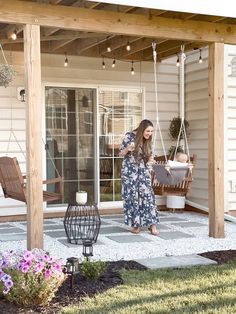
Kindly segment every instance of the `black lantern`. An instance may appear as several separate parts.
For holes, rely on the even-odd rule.
[[[83,242],[83,253],[84,257],[89,258],[87,257],[93,256],[93,248],[92,241],[88,239],[85,239]]]
[[[74,244],[82,244],[86,240],[90,240],[94,244],[97,240],[100,229],[101,222],[99,212],[96,204],[88,205],[89,204],[83,205],[77,205],[69,204],[64,218],[64,226],[68,242]]]
[[[79,271],[79,259],[74,257],[71,257],[67,259],[66,264],[66,273],[71,276],[70,279],[71,279],[70,282],[70,286],[72,290],[73,287],[73,283],[74,275],[78,273]]]

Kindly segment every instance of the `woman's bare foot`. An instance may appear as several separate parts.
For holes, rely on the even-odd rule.
[[[149,230],[152,235],[157,236],[159,234],[159,230],[158,232],[156,225],[154,224],[152,225],[148,228]]]
[[[136,234],[138,234],[140,232],[141,228],[139,227],[133,227],[131,231],[131,233]]]

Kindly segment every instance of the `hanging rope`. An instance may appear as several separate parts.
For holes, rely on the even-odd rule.
[[[8,65],[7,58],[6,60],[5,54],[2,47],[1,43],[0,42],[0,47],[4,60],[6,64],[7,65]]]
[[[165,158],[165,159],[167,163],[167,156],[166,152],[163,138],[160,126],[158,113],[159,113],[158,103],[158,99],[157,80],[157,70],[156,63],[157,61],[156,42],[153,42],[152,44],[153,52],[154,70],[154,77],[155,91],[155,95],[156,113],[156,128],[154,134],[154,138],[153,151],[155,151],[155,145],[157,137],[157,130],[159,131],[161,143]]]
[[[181,136],[183,133],[184,143],[186,147],[186,150],[188,158],[189,163],[190,161],[190,157],[189,148],[188,144],[186,131],[185,124],[185,118],[184,114],[185,114],[184,108],[185,108],[184,88],[184,82],[185,64],[186,56],[184,52],[185,46],[183,45],[181,45],[180,60],[180,111],[181,123],[178,136],[174,154],[174,159],[175,159],[179,145]]]

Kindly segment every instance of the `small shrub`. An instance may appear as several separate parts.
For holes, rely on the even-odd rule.
[[[86,278],[91,279],[96,279],[100,277],[105,271],[107,266],[107,263],[103,261],[90,261],[89,257],[88,259],[87,257],[83,262],[81,266],[81,271]]]
[[[62,261],[51,256],[43,250],[37,249],[30,251],[24,251],[19,253],[12,251],[4,252],[0,257],[0,295],[4,296],[9,301],[26,306],[45,305],[49,303],[54,296],[57,290],[65,278],[63,271]]]

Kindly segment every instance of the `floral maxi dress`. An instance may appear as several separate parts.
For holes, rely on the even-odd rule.
[[[122,165],[121,173],[122,191],[122,197],[124,206],[125,224],[134,227],[149,226],[153,224],[157,224],[159,221],[158,215],[156,211],[155,196],[151,184],[150,168],[144,161],[141,156],[135,159],[131,152],[125,155]],[[128,144],[135,141],[135,134],[131,132],[127,132],[120,147],[120,151],[127,147]]]

